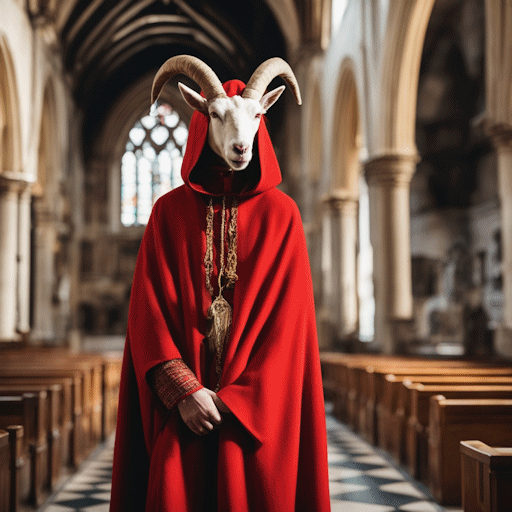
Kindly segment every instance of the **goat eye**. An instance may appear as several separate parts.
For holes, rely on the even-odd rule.
[[[210,117],[213,118],[219,118],[219,116],[216,112],[212,111],[211,113],[210,111]]]

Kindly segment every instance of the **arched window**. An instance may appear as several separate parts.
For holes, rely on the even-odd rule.
[[[169,104],[160,104],[151,114],[145,116],[135,123],[129,134],[125,152],[122,158],[121,173],[121,221],[124,226],[133,226],[146,225],[155,201],[166,192],[183,184],[181,176],[181,164],[185,150],[188,133],[188,128]]]

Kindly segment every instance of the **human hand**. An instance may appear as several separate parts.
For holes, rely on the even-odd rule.
[[[214,391],[209,389],[205,388],[212,398],[218,410],[223,413],[233,413]]]
[[[187,396],[178,403],[178,409],[183,420],[190,429],[198,435],[202,435],[207,434],[222,423],[223,419],[211,395],[212,391],[206,388],[202,388]]]

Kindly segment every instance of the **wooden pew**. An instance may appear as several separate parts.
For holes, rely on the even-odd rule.
[[[90,388],[91,393],[89,400],[92,405],[91,430],[91,443],[93,447],[98,440],[103,440],[115,430],[115,423],[117,416],[117,408],[122,360],[123,355],[122,351],[112,351],[104,353],[81,353],[77,354],[71,353],[68,348],[28,347],[21,350],[5,350],[0,353],[0,359],[19,360],[29,358],[53,364],[57,361],[61,363],[75,365],[78,361],[93,365],[91,377],[92,384]]]
[[[493,386],[503,386],[512,385],[512,376],[457,376],[445,376],[441,375],[431,376],[402,376],[388,375],[386,377],[387,385],[397,388],[393,391],[393,396],[398,396],[398,403],[390,422],[390,450],[397,462],[405,464],[408,463],[405,440],[407,435],[407,423],[411,414],[412,393],[411,390],[415,385],[420,383],[426,386],[434,385],[441,386],[462,386],[466,385]]]
[[[0,511],[8,511],[10,508],[10,456],[9,433],[6,431],[0,429]]]
[[[123,353],[121,352],[109,352],[103,354],[103,402],[102,425],[102,440],[106,440],[116,429],[120,381]]]
[[[512,385],[499,386],[485,385],[431,386],[417,383],[411,386],[411,412],[407,424],[406,446],[407,464],[409,472],[417,479],[428,483],[428,462],[429,408],[430,396],[441,395],[448,399],[512,399]]]
[[[28,465],[23,453],[23,439],[24,433],[23,426],[19,425],[12,425],[5,428],[6,432],[7,430],[9,441],[9,459],[8,463],[9,479],[9,488],[8,493],[9,497],[8,508],[3,508],[0,510],[7,510],[10,512],[18,512],[20,504],[20,473],[22,468]]]
[[[483,442],[492,446],[506,446],[512,444],[512,400],[467,399],[463,400],[447,399],[443,396],[437,395],[430,397],[429,438],[429,487],[434,497],[441,505],[452,506],[461,506],[461,471],[460,442],[472,439],[479,439]]]
[[[0,428],[4,429],[12,425],[22,425],[24,433],[23,440],[23,457],[29,460],[29,464],[20,467],[20,500],[38,506],[42,503],[43,499],[48,493],[46,486],[48,469],[48,450],[45,413],[47,409],[47,395],[45,391],[30,393],[25,393],[21,396],[0,396]]]
[[[102,377],[103,371],[100,359],[96,357],[82,356],[72,356],[58,350],[50,352],[46,349],[42,351],[32,350],[22,350],[3,352],[0,356],[3,367],[38,372],[42,375],[50,366],[52,371],[61,370],[79,370],[82,374],[82,418],[86,440],[85,449],[87,453],[94,449],[101,440],[102,416]]]
[[[462,441],[460,446],[462,469],[462,504],[464,512],[512,512],[512,448],[497,447],[493,448],[480,441]]]
[[[348,364],[346,369],[347,375],[347,419],[348,424],[356,431],[361,432],[364,437],[368,428],[367,401],[371,392],[370,383],[367,374],[369,369],[388,367],[394,368],[407,365],[416,365],[417,361],[401,357],[391,356],[369,357],[365,357],[357,358]]]
[[[62,419],[64,425],[65,447],[66,460],[69,466],[76,468],[86,455],[88,419],[82,413],[83,381],[81,372],[76,370],[56,370],[48,367],[46,371],[10,368],[5,368],[0,364],[0,384],[4,385],[19,384],[61,384],[65,392],[65,402]]]
[[[373,371],[372,376],[373,395],[377,403],[375,407],[377,424],[377,436],[378,446],[388,451],[393,452],[393,447],[392,443],[393,431],[398,427],[392,423],[398,406],[398,386],[393,384],[387,377],[386,369]],[[458,376],[467,378],[477,376],[492,376],[497,377],[508,376],[512,376],[512,367],[452,367],[424,366],[422,367],[412,367],[396,369],[393,373],[395,376],[395,382],[401,380],[405,380],[404,377],[413,378],[419,381],[421,376]]]
[[[60,422],[59,414],[61,409],[62,390],[62,386],[58,384],[53,384],[39,385],[31,383],[24,385],[20,384],[6,385],[0,385],[0,396],[23,396],[24,393],[31,393],[45,391],[48,397],[47,404],[47,411],[45,412],[48,449],[48,458],[47,465],[49,469],[47,473],[47,480],[44,485],[51,491],[54,489],[59,478],[62,473],[63,457],[63,445],[62,426]]]
[[[348,354],[336,352],[327,352],[321,351],[320,357],[325,393],[334,401],[334,415],[342,421],[353,426],[357,426],[357,395],[360,388],[359,383],[361,372],[369,365],[385,362],[397,361],[402,362],[407,359],[400,357],[375,354]]]
[[[377,356],[373,356],[357,354],[348,354],[336,352],[321,352],[320,356],[322,373],[325,393],[334,401],[334,415],[343,422],[349,423],[349,416],[348,395],[349,385],[348,368],[361,363],[363,360],[365,365],[374,360]]]
[[[77,389],[80,394],[76,399],[78,400],[81,416],[82,441],[84,445],[81,449],[82,453],[87,454],[92,447],[91,438],[91,427],[92,405],[90,400],[91,378],[91,373],[89,365],[73,364],[63,364],[57,362],[51,365],[43,362],[37,365],[31,362],[7,361],[3,360],[0,366],[0,377],[4,376],[11,378],[35,378],[37,379],[45,377],[58,378],[72,378],[79,377],[80,383]]]
[[[348,376],[348,422],[354,430],[358,431],[371,443],[378,444],[377,416],[377,403],[382,379],[387,373],[404,371],[409,368],[411,373],[426,373],[428,368],[463,368],[476,365],[468,361],[438,360],[388,356],[384,358],[364,359],[357,361],[347,368]]]

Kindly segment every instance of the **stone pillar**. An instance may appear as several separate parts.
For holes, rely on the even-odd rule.
[[[55,337],[54,327],[53,323],[54,317],[52,301],[52,293],[54,289],[54,249],[56,240],[53,214],[50,212],[42,199],[37,199],[35,205],[35,245],[34,249],[35,255],[34,312],[34,323],[31,337],[36,343],[53,341]]]
[[[30,238],[31,230],[31,196],[32,186],[29,183],[21,192],[19,199],[19,217],[18,236],[19,272],[18,292],[19,302],[19,314],[18,331],[26,335],[30,332],[30,286],[31,270],[30,266],[31,254],[31,242]]]
[[[341,340],[357,336],[358,326],[357,272],[358,209],[357,197],[343,190],[338,190],[333,192],[329,199],[332,215],[332,224],[333,256],[332,260],[335,304],[335,315],[337,327],[337,338]]]
[[[29,204],[27,216],[27,198],[24,194],[28,183],[24,174],[19,172],[3,171],[0,175],[0,315],[0,342],[13,341],[22,341],[28,331],[28,324],[30,256],[29,238],[30,234],[30,215]],[[20,192],[22,192],[23,198],[20,205]]]
[[[380,346],[383,353],[390,354],[396,350],[396,340],[394,334],[397,321],[410,320],[413,314],[411,271],[410,227],[410,182],[418,160],[417,156],[395,154],[378,157],[368,161],[365,165],[365,174],[369,189],[371,242],[374,249],[375,334],[375,342]]]
[[[503,286],[503,317],[502,324],[495,332],[495,350],[503,356],[512,357],[512,239],[510,235],[512,231],[512,126],[495,126],[489,130],[497,153],[498,179],[501,215],[502,266]]]
[[[321,260],[320,264],[321,272],[321,301],[319,311],[317,315],[317,328],[319,335],[319,344],[322,349],[331,349],[334,336],[334,325],[333,304],[335,300],[334,293],[332,259],[332,231],[331,227],[332,223],[331,212],[327,198],[323,198],[322,203],[321,226]]]

